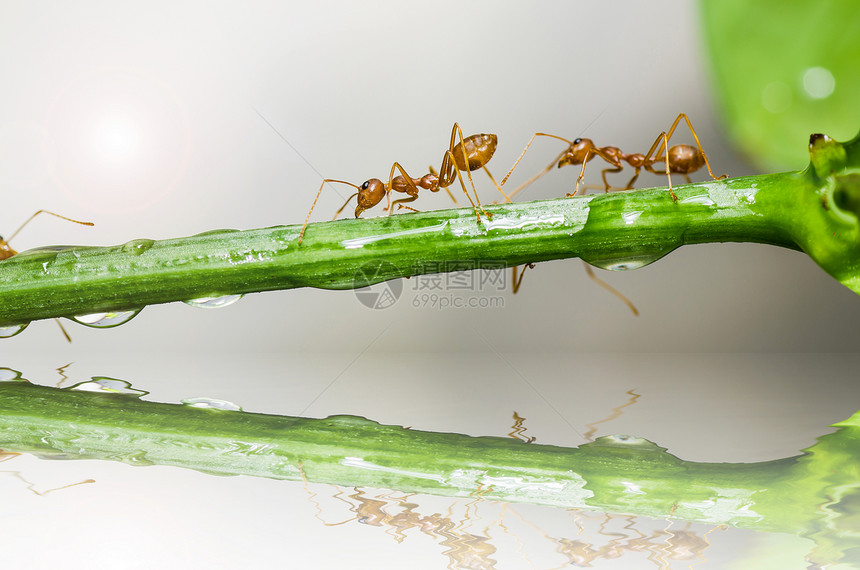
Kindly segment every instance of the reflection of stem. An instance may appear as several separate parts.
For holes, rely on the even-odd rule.
[[[531,503],[663,517],[668,513],[678,519],[778,532],[815,533],[824,525],[840,525],[836,512],[852,503],[860,476],[857,447],[860,442],[860,413],[836,426],[841,428],[822,437],[802,455],[758,463],[703,463],[680,460],[652,442],[629,436],[605,436],[575,448],[526,443],[505,437],[482,437],[401,429],[350,415],[313,419],[190,407],[141,400],[131,395],[92,392],[35,385],[21,380],[0,383],[0,447],[12,451],[51,451],[75,456],[179,466],[214,473],[239,474],[358,487],[392,488],[401,492],[466,497],[480,489],[484,499]],[[818,507],[827,495],[837,502],[823,514]]]

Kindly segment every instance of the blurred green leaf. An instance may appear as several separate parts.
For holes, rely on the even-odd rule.
[[[860,129],[860,4],[855,0],[819,0],[814,2],[785,0],[702,0],[701,9],[706,45],[710,56],[714,87],[724,116],[727,133],[736,145],[762,170],[771,171],[802,168],[809,160],[803,145],[811,133],[824,133],[838,140],[849,140]]]

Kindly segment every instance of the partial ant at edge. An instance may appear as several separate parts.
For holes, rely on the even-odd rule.
[[[77,220],[48,211],[44,210],[38,210],[32,215],[14,232],[6,240],[0,235],[0,261],[8,259],[19,253],[8,244],[12,239],[39,214],[48,214],[56,217],[65,220],[82,225],[89,226],[93,226],[93,222],[86,222]],[[57,323],[67,341],[71,342],[71,338],[58,319],[54,319]]]

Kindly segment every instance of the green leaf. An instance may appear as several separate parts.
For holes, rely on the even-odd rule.
[[[704,34],[711,63],[714,86],[730,138],[764,171],[800,168],[807,161],[801,146],[810,133],[826,133],[839,140],[846,140],[857,132],[860,122],[860,13],[856,0],[819,0],[812,2],[775,0],[703,0],[701,6]]]

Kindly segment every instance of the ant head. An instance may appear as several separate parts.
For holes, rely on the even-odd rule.
[[[0,235],[0,261],[7,259],[17,254],[17,251],[11,248],[5,240]]]
[[[373,178],[364,182],[359,188],[357,199],[358,204],[356,210],[355,216],[358,218],[361,212],[378,204],[383,199],[386,194],[386,188],[384,183],[378,179]]]
[[[588,160],[592,159],[594,155],[591,151],[596,148],[591,139],[585,138],[576,138],[559,161],[557,167],[561,167],[569,164],[578,165]]]

